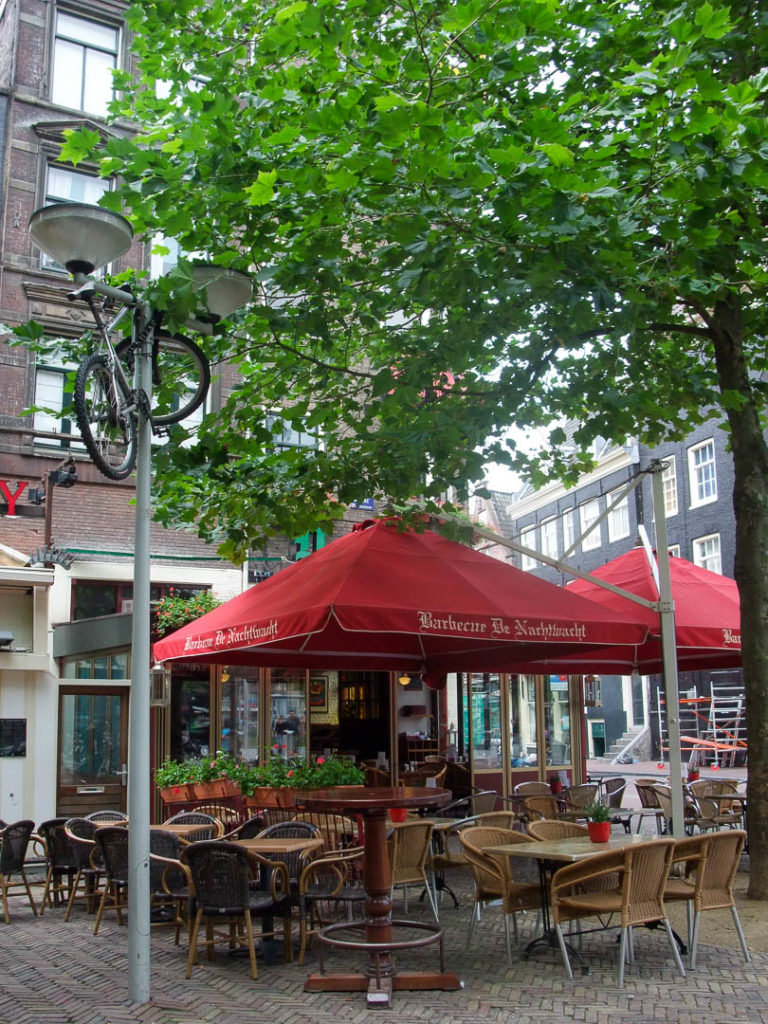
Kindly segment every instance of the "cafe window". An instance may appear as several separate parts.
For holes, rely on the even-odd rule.
[[[271,674],[269,711],[270,715],[270,754],[288,759],[295,757],[302,758],[306,757],[307,747],[306,709],[306,674],[302,672],[292,672],[288,670],[273,670]]]
[[[221,715],[220,737],[216,748],[231,754],[238,760],[256,762],[260,760],[259,739],[259,720],[260,702],[258,670],[241,667],[232,667],[223,669],[221,676],[221,697],[220,701]]]
[[[568,765],[571,761],[571,746],[569,686],[567,677],[549,676],[545,683],[544,699],[546,758],[547,765],[556,766]]]
[[[499,675],[495,673],[483,673],[470,676],[471,720],[473,763],[474,770],[497,769],[502,767],[501,750],[501,700]]]
[[[537,747],[537,733],[535,681],[533,676],[509,676],[510,734],[510,751],[511,767],[516,768],[535,766],[538,758]]]

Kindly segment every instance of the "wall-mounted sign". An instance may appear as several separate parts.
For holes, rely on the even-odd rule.
[[[0,723],[0,756],[9,757],[26,756],[27,719],[1,718]]]
[[[13,483],[0,479],[0,497],[6,499],[0,503],[0,514],[13,517],[17,516],[37,518],[44,518],[45,512],[43,508],[27,503],[21,504],[19,500],[28,486],[29,481],[20,481]]]

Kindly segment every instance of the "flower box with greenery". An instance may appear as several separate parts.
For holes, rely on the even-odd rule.
[[[306,759],[287,760],[279,757],[274,757],[262,764],[251,766],[242,770],[240,778],[240,787],[249,807],[295,807],[297,794],[303,791],[342,785],[363,785],[365,773],[348,760],[333,756],[325,758],[312,756]]]
[[[194,798],[194,789],[192,782],[193,762],[182,762],[167,758],[162,764],[154,770],[154,778],[162,800],[167,803],[183,802]]]
[[[241,769],[231,755],[218,750],[213,760],[209,757],[197,759],[193,764],[192,780],[194,784],[194,795],[196,799],[206,799],[236,795],[240,795],[240,789],[238,779]]]
[[[217,607],[222,603],[210,590],[203,591],[187,596],[178,595],[174,593],[173,588],[169,588],[169,593],[153,605],[152,622],[152,631],[154,636],[159,639],[189,623]]]
[[[610,837],[611,823],[611,810],[609,806],[603,802],[597,801],[587,806],[585,810],[588,820],[587,825],[590,838],[594,843],[607,843]]]

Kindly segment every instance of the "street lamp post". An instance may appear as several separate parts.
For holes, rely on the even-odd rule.
[[[35,211],[30,220],[30,235],[38,247],[70,271],[78,288],[86,286],[133,309],[132,328],[134,339],[140,338],[136,382],[147,401],[137,402],[137,438],[133,616],[129,728],[128,783],[129,847],[128,938],[129,999],[142,1004],[150,999],[150,900],[149,879],[150,845],[149,837],[151,780],[150,771],[150,552],[152,424],[147,412],[151,409],[152,369],[152,311],[145,302],[89,276],[95,270],[127,251],[134,236],[129,222],[120,215],[98,207],[88,207],[83,204],[60,204]],[[237,272],[213,266],[194,267],[194,279],[205,296],[206,314],[188,323],[202,333],[211,334],[215,323],[247,302],[251,292],[250,279]]]

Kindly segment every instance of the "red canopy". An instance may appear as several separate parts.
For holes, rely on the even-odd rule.
[[[740,603],[737,585],[733,580],[697,566],[682,558],[670,557],[671,588],[674,605],[678,670],[740,667],[741,662]],[[528,666],[531,671],[589,672],[609,674],[631,674],[634,669],[643,674],[659,674],[663,671],[659,614],[586,580],[576,579],[568,585],[568,591],[587,598],[634,620],[640,618],[649,628],[649,638],[641,646],[615,647],[572,658],[546,658],[542,664]],[[594,576],[644,598],[657,602],[658,593],[649,561],[644,548],[635,548],[591,572]]]
[[[646,635],[641,609],[619,614],[431,531],[404,530],[397,520],[383,519],[366,523],[156,643],[154,651],[156,659],[299,668],[384,669],[425,673],[426,682],[439,686],[447,671],[512,671],[516,662],[589,650],[608,644],[625,645],[640,644]]]

